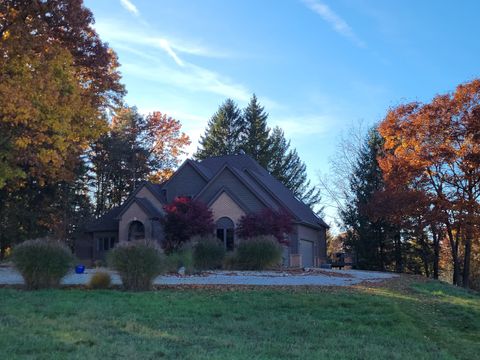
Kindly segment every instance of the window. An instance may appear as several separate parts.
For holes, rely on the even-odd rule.
[[[103,241],[104,251],[107,251],[109,248],[109,239],[110,238],[107,237],[103,238]]]
[[[145,228],[143,224],[139,221],[132,221],[129,227],[128,241],[141,240],[145,239]]]
[[[110,240],[110,248],[113,248],[115,244],[115,239],[116,241],[115,237],[111,237]]]
[[[226,217],[221,217],[216,223],[216,228],[217,228],[216,232],[217,236],[224,244],[227,251],[233,251],[235,246],[235,242],[234,223],[230,218]]]

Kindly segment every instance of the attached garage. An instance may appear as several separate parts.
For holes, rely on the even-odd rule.
[[[302,263],[302,267],[313,267],[314,265],[314,242],[309,240],[301,239],[299,242],[299,252],[301,255]]]

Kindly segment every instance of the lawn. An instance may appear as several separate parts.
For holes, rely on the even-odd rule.
[[[321,359],[413,359],[475,359],[480,353],[480,296],[436,282],[417,282],[404,278],[384,286],[343,289],[313,288],[291,289],[163,289],[155,292],[131,293],[116,291],[91,291],[71,289],[29,292],[11,289],[0,289],[0,349],[2,359],[27,358],[43,359],[66,358],[91,359],[125,358],[236,359]]]

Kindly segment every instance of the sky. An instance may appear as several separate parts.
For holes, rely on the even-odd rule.
[[[455,86],[480,75],[479,61],[480,47],[478,24],[480,1],[338,0],[149,0],[85,0],[85,4],[93,13],[96,21],[94,25],[102,40],[108,42],[119,56],[120,68],[127,91],[126,101],[129,106],[137,106],[142,113],[161,111],[181,121],[184,131],[193,139],[189,152],[194,152],[209,119],[226,98],[232,98],[243,108],[254,92],[269,114],[269,126],[280,126],[305,162],[312,182],[317,182],[319,172],[327,173],[341,134],[359,122],[369,126],[381,121],[390,107],[409,101],[427,101],[437,94],[454,90]]]

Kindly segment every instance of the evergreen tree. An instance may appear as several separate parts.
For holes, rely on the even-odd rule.
[[[290,148],[290,141],[286,140],[283,130],[276,126],[271,132],[267,125],[268,116],[254,94],[248,105],[244,110],[242,115],[235,103],[230,99],[226,100],[212,117],[208,124],[205,132],[200,141],[200,146],[194,157],[201,160],[207,157],[234,154],[238,154],[242,151],[254,159],[293,192],[296,197],[311,207],[318,204],[320,200],[320,190],[312,185],[307,177],[306,166],[301,160],[296,150]]]
[[[239,150],[242,127],[242,121],[243,121],[240,109],[232,99],[227,99],[220,107],[210,120],[204,135],[200,138],[200,147],[194,156],[198,159],[204,159],[209,157],[232,154],[236,154]]]
[[[269,160],[267,170],[293,192],[295,196],[309,206],[312,207],[319,204],[321,198],[319,189],[311,184],[307,177],[306,169],[306,165],[300,158],[296,150],[290,148],[290,142],[285,137],[283,130],[277,126],[273,130],[270,137]],[[319,212],[323,211],[320,208]]]
[[[375,193],[382,190],[384,186],[382,172],[377,161],[377,157],[382,148],[383,140],[376,129],[369,132],[366,142],[360,150],[359,156],[350,179],[350,186],[351,194],[347,195],[347,206],[340,214],[344,225],[347,231],[346,246],[355,252],[358,267],[363,269],[378,270],[384,271],[392,263],[393,237],[398,234],[392,226],[382,219],[372,219],[366,210]]]
[[[271,145],[270,130],[267,125],[268,114],[264,111],[264,107],[260,105],[255,94],[254,93],[248,105],[243,112],[243,119],[240,130],[241,134],[241,149],[259,163],[263,167],[267,168],[272,156],[270,151]]]

